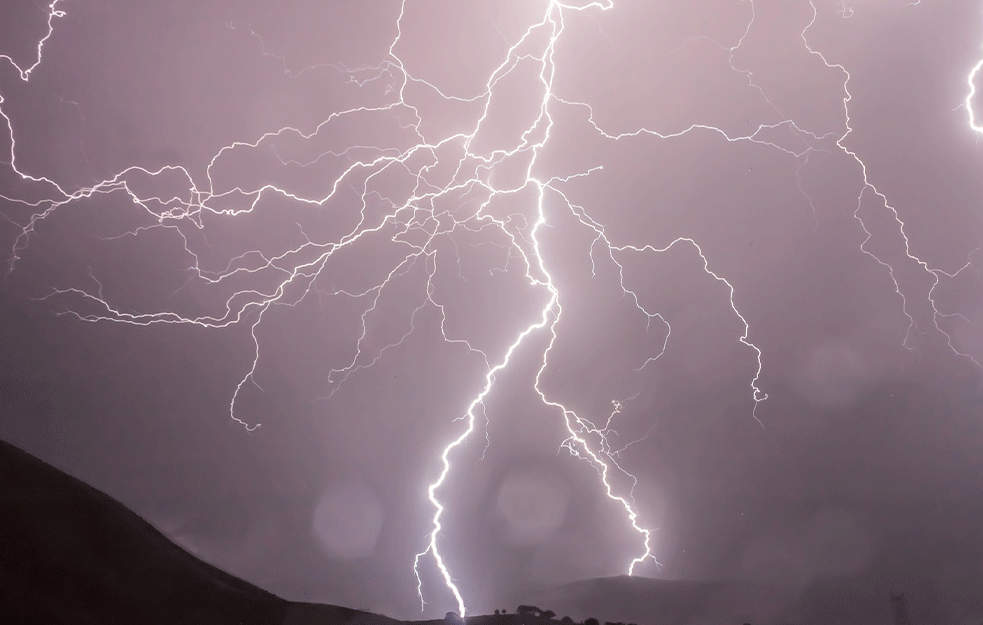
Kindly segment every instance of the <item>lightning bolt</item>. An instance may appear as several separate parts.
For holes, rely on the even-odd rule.
[[[975,132],[979,134],[983,134],[983,126],[977,121],[973,101],[976,96],[976,82],[977,76],[983,66],[983,57],[972,67],[967,76],[967,85],[968,89],[966,98],[964,103],[967,113],[969,127]]]
[[[4,216],[20,228],[8,260],[13,272],[41,223],[66,206],[101,196],[126,195],[147,224],[108,238],[135,237],[160,229],[177,236],[189,261],[189,281],[203,284],[220,294],[221,306],[189,315],[175,310],[136,312],[114,305],[90,267],[89,276],[96,288],[54,288],[43,298],[67,298],[76,304],[66,312],[84,321],[136,324],[185,324],[208,328],[249,326],[254,357],[229,400],[229,417],[251,432],[260,426],[237,417],[237,404],[246,385],[254,385],[261,356],[260,328],[266,316],[279,306],[294,307],[309,297],[342,300],[359,309],[360,329],[351,358],[327,372],[325,402],[354,375],[377,364],[415,332],[418,315],[427,308],[439,312],[441,339],[484,365],[483,384],[454,422],[462,427],[439,451],[439,474],[425,489],[433,513],[430,532],[412,564],[422,609],[426,604],[421,564],[429,555],[463,617],[467,603],[439,546],[445,502],[439,496],[451,473],[455,454],[488,418],[485,406],[498,378],[537,336],[544,340],[532,386],[543,405],[561,417],[566,432],[558,447],[596,470],[603,494],[622,510],[639,543],[638,553],[625,564],[629,576],[648,560],[658,565],[650,540],[655,530],[644,522],[633,492],[639,479],[623,466],[620,454],[653,433],[617,446],[615,423],[625,404],[613,399],[611,413],[599,419],[575,411],[545,390],[542,375],[550,369],[566,298],[555,280],[542,235],[554,211],[565,211],[594,237],[589,253],[594,264],[599,254],[617,270],[619,288],[646,322],[646,332],[665,332],[660,347],[637,364],[640,371],[666,354],[672,328],[660,312],[649,310],[625,277],[624,258],[685,247],[694,251],[699,269],[727,289],[729,308],[743,328],[736,338],[756,362],[749,379],[750,416],[763,425],[756,411],[768,397],[759,384],[765,365],[732,283],[712,266],[712,257],[693,237],[681,236],[664,246],[625,244],[611,239],[602,221],[569,197],[565,184],[601,172],[602,166],[549,177],[535,169],[555,130],[554,116],[558,110],[581,110],[595,135],[612,143],[637,138],[663,141],[690,135],[717,135],[728,142],[760,144],[804,164],[812,152],[836,150],[854,160],[864,177],[853,215],[867,236],[859,248],[888,274],[909,323],[902,345],[909,348],[911,334],[924,333],[896,276],[896,267],[867,249],[873,235],[859,213],[865,197],[873,195],[895,219],[908,259],[935,279],[928,293],[931,329],[943,336],[952,352],[979,365],[972,355],[959,351],[938,322],[949,314],[938,311],[933,295],[941,280],[973,269],[971,258],[963,267],[948,272],[931,266],[912,252],[901,214],[868,177],[866,162],[846,145],[851,132],[849,71],[810,45],[808,35],[819,13],[811,0],[812,18],[800,33],[803,46],[829,69],[843,74],[843,133],[818,134],[780,113],[750,70],[737,68],[734,58],[755,23],[755,2],[746,0],[750,15],[740,38],[731,46],[713,42],[729,53],[730,69],[743,76],[781,120],[737,136],[711,124],[695,123],[673,133],[645,127],[617,133],[597,122],[591,104],[566,98],[555,89],[556,51],[570,14],[599,14],[616,9],[613,0],[576,3],[551,0],[538,3],[541,9],[492,70],[478,95],[458,95],[413,74],[399,54],[408,0],[401,0],[386,61],[374,66],[351,68],[330,63],[291,71],[285,57],[273,54],[253,26],[239,22],[228,25],[260,41],[260,54],[274,59],[291,79],[319,67],[341,73],[360,88],[379,90],[378,103],[333,112],[308,132],[289,126],[220,148],[208,162],[203,182],[182,166],[170,165],[153,170],[133,165],[94,185],[70,191],[47,177],[27,173],[18,166],[16,134],[0,93],[0,113],[8,128],[11,148],[8,165],[21,179],[47,191],[42,200],[0,196],[30,213],[25,223]],[[497,272],[519,273],[544,304],[504,350],[495,353],[447,330],[448,309],[433,283],[445,255],[456,255],[459,274],[462,270],[456,234],[478,235],[505,256]],[[235,256],[217,271],[202,259],[209,247],[205,235],[209,223],[249,215],[272,197],[314,209],[343,205],[356,211],[355,223],[330,240],[311,238],[299,223],[296,243],[277,251],[252,249]],[[481,139],[489,130],[493,100],[506,80],[528,65],[535,67],[535,85],[528,90],[537,103],[536,114],[509,147],[481,150]],[[300,193],[277,183],[221,183],[227,161],[244,154],[269,154],[284,168],[333,171],[323,193]],[[383,238],[402,251],[370,288],[324,288],[329,269],[347,251]],[[315,149],[316,157],[291,157],[282,145],[302,143],[318,146],[336,125],[349,121],[383,118],[396,122],[391,145],[358,144],[339,149]],[[435,137],[409,90],[418,88],[446,103],[478,106],[480,112],[468,129]],[[372,335],[373,321],[385,311],[388,294],[418,273],[423,279],[405,326],[382,340]],[[55,20],[67,17],[56,0],[47,8],[47,33],[38,41],[36,59],[26,66],[3,54],[25,83],[42,61],[44,45],[55,32]],[[967,76],[969,91],[965,102],[972,131],[983,134],[971,106],[982,58]],[[412,184],[405,198],[393,198],[385,189],[387,176],[408,176]],[[170,195],[141,193],[141,180],[167,180],[174,190]],[[804,147],[795,150],[768,139],[775,130],[791,130]],[[502,215],[495,202],[522,200],[532,194],[526,210]],[[503,182],[495,174],[518,163],[522,174],[517,181]],[[856,11],[842,0],[835,9],[845,19]]]

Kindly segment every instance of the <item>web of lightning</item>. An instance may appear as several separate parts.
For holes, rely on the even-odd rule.
[[[409,250],[378,284],[362,291],[336,290],[328,295],[365,302],[354,354],[345,366],[329,371],[327,400],[352,374],[371,367],[413,333],[415,316],[428,304],[440,312],[442,339],[482,358],[485,368],[484,384],[460,418],[464,429],[444,446],[440,454],[441,471],[426,491],[434,512],[425,550],[417,554],[413,565],[421,606],[425,605],[421,560],[430,555],[463,617],[467,605],[439,548],[445,506],[439,495],[449,476],[455,451],[471,437],[499,374],[504,372],[531,336],[545,334],[547,341],[532,385],[544,405],[562,415],[567,435],[559,446],[597,470],[604,494],[625,511],[628,522],[641,539],[641,551],[626,566],[629,575],[644,561],[654,561],[650,529],[641,520],[633,494],[637,479],[618,462],[622,452],[645,437],[614,448],[614,421],[624,406],[615,399],[612,411],[600,425],[547,395],[541,382],[557,340],[563,297],[547,265],[540,231],[547,225],[547,197],[554,198],[596,236],[590,258],[600,248],[618,270],[621,289],[650,324],[657,323],[666,334],[660,349],[638,365],[640,370],[664,355],[670,338],[670,324],[658,313],[649,311],[626,282],[621,261],[624,254],[663,253],[676,246],[690,246],[700,256],[703,272],[728,288],[730,308],[744,326],[738,340],[753,352],[757,365],[750,382],[753,418],[767,396],[759,386],[763,353],[750,339],[750,326],[736,305],[734,286],[711,268],[708,257],[694,238],[680,237],[663,247],[623,245],[610,240],[603,224],[565,195],[561,183],[591,175],[601,167],[546,179],[533,175],[534,166],[553,132],[555,107],[585,108],[594,131],[610,141],[643,135],[664,139],[695,133],[715,133],[730,142],[749,142],[768,146],[797,159],[806,159],[830,137],[814,134],[788,118],[736,137],[715,126],[696,123],[674,134],[643,128],[619,134],[606,131],[596,122],[590,103],[567,100],[554,91],[555,51],[570,13],[612,10],[614,2],[607,0],[575,4],[553,0],[542,3],[543,8],[489,76],[482,93],[471,97],[454,96],[411,73],[396,51],[402,37],[407,0],[402,0],[387,60],[379,66],[353,69],[338,67],[360,86],[386,80],[391,101],[335,112],[308,133],[289,126],[262,135],[253,142],[238,141],[222,147],[208,162],[205,185],[199,186],[187,169],[173,164],[153,171],[134,165],[94,185],[70,191],[49,178],[26,173],[18,166],[16,134],[0,93],[0,114],[7,124],[11,148],[9,165],[22,179],[50,190],[45,200],[27,200],[0,195],[2,199],[30,209],[11,250],[9,270],[13,270],[41,223],[64,206],[100,195],[125,193],[150,222],[122,236],[136,236],[150,229],[165,228],[178,233],[192,262],[192,277],[211,285],[272,273],[283,276],[270,288],[239,289],[226,299],[221,314],[184,315],[173,311],[130,312],[110,304],[94,274],[95,290],[76,287],[53,289],[47,297],[72,297],[99,312],[69,311],[83,321],[110,321],[137,325],[190,324],[212,329],[247,323],[254,343],[252,364],[235,388],[229,404],[230,417],[251,432],[261,426],[238,418],[235,404],[246,384],[258,385],[254,378],[260,358],[259,324],[274,305],[295,306],[311,293],[325,294],[315,282],[335,255],[375,234],[395,232],[390,239]],[[433,281],[437,265],[436,241],[460,229],[481,233],[487,228],[507,236],[509,260],[517,258],[528,283],[549,295],[537,318],[519,332],[498,359],[445,331],[446,308],[434,295]],[[406,149],[359,145],[321,155],[349,160],[323,197],[307,197],[270,184],[220,191],[212,177],[218,161],[233,151],[256,149],[286,135],[310,140],[327,125],[362,113],[409,113],[417,142]],[[337,240],[316,243],[301,229],[304,241],[274,256],[256,250],[231,259],[223,272],[202,269],[191,239],[183,228],[204,229],[207,214],[234,216],[252,211],[264,196],[274,195],[317,208],[338,197],[345,186],[353,188],[361,175],[360,222]],[[515,145],[484,156],[471,148],[482,128],[487,125],[493,93],[521,61],[538,65],[538,114]],[[932,268],[911,252],[901,215],[867,177],[867,166],[858,154],[844,146],[851,129],[849,72],[811,47],[806,37],[818,13],[812,1],[813,18],[800,33],[804,46],[830,69],[843,72],[845,132],[833,138],[837,149],[855,159],[864,175],[854,215],[868,235],[860,249],[887,270],[910,323],[903,345],[918,326],[891,265],[866,249],[871,234],[858,212],[865,193],[874,193],[897,220],[908,257],[935,278],[929,297],[935,330],[945,336],[951,349],[963,357],[937,323],[941,315],[932,296],[939,280],[971,268],[971,261],[953,273]],[[421,262],[429,275],[423,301],[413,311],[408,331],[381,348],[369,349],[370,321],[387,286]],[[429,142],[421,131],[422,117],[405,90],[410,85],[422,86],[447,101],[483,104],[479,118],[469,130]],[[395,203],[375,225],[369,217],[370,198],[382,196],[369,186],[385,172],[401,167],[412,174],[416,186],[407,201]],[[488,208],[494,198],[517,194],[530,188],[535,191],[534,219],[495,216]],[[182,176],[188,187],[171,197],[143,196],[132,188],[131,175],[157,176]],[[47,9],[47,32],[39,41],[31,65],[20,65],[9,55],[0,55],[0,62],[11,63],[25,82],[42,62],[44,46],[54,33],[55,20],[66,16],[61,0],[53,0]],[[499,164],[516,155],[529,156],[522,183],[505,189],[494,185],[487,174]],[[484,200],[473,214],[462,218],[436,210],[437,200],[483,193]],[[463,145],[450,182],[436,185],[427,177],[438,161],[438,151]],[[739,69],[733,61],[756,19],[754,2],[746,0],[751,13],[742,37],[731,47],[716,43],[730,53],[731,65],[777,111],[749,69]],[[807,146],[797,151],[767,140],[767,131],[781,127],[793,130]],[[983,65],[982,58],[967,78],[970,92],[965,101],[973,131],[983,133],[973,114],[974,79]],[[221,202],[246,198],[240,208],[221,208]],[[621,474],[631,486],[620,489],[612,474]],[[840,2],[839,15],[850,18],[854,10]],[[431,156],[423,166],[412,159]],[[525,222],[526,230],[514,227],[513,222]],[[272,56],[263,42],[262,54]]]

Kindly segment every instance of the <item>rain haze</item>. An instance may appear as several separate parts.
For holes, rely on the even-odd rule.
[[[800,589],[838,578],[873,580],[907,593],[915,612],[982,618],[983,556],[983,183],[982,168],[983,2],[941,0],[598,2],[381,0],[319,2],[72,0],[6,3],[0,23],[0,376],[0,436],[122,501],[193,554],[287,599],[339,604],[409,619],[491,611],[523,590],[625,574],[668,580],[735,580]]]

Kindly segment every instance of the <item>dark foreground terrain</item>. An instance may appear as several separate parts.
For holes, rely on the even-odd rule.
[[[116,500],[0,440],[0,622],[5,624],[74,625],[198,625],[360,624],[389,625],[396,621],[369,613],[339,607],[288,602],[197,559]]]
[[[205,563],[184,550],[116,500],[0,440],[0,620],[1,624],[76,625],[396,625],[399,621],[371,613],[334,606],[289,602]],[[555,611],[552,620],[530,613],[467,617],[467,625],[573,625],[594,616],[604,625],[606,619],[649,625],[778,625],[890,625],[896,621],[888,587],[870,579],[826,580],[795,591],[741,583],[680,581],[619,577],[590,580],[523,594],[510,604],[533,604]],[[934,602],[915,595],[910,616],[912,625],[980,625],[983,606],[978,600],[959,604],[943,592]],[[463,625],[457,618],[420,622],[415,625]]]
[[[0,440],[0,625],[396,625],[402,621],[362,611],[328,605],[289,602],[212,566],[184,550],[118,501],[7,443]],[[558,621],[531,615],[510,614],[468,617],[467,625],[561,625]],[[416,621],[413,625],[463,625],[458,618],[432,621]]]

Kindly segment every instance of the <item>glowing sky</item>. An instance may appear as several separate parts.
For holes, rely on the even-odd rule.
[[[0,244],[6,263],[0,303],[0,435],[117,497],[196,554],[287,598],[333,602],[407,617],[455,610],[488,611],[515,589],[627,572],[666,578],[730,577],[805,586],[830,575],[917,575],[961,589],[979,586],[983,482],[980,461],[983,299],[977,273],[983,229],[974,82],[983,52],[983,6],[975,2],[444,2],[418,0],[333,3],[190,2],[144,3],[74,0],[42,8],[22,2],[0,26]]]

